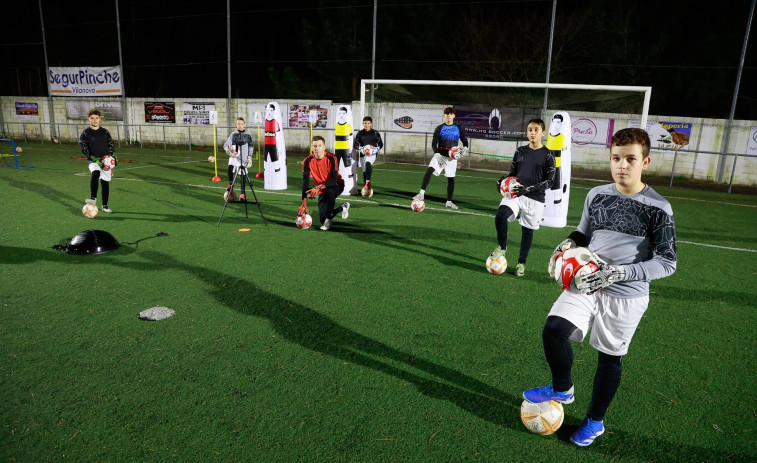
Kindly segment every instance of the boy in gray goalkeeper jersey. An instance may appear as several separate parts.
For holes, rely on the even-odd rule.
[[[628,128],[618,131],[612,138],[610,165],[615,183],[594,188],[588,193],[578,228],[556,248],[549,262],[548,271],[552,276],[558,254],[571,247],[588,246],[600,266],[598,272],[574,278],[576,292],[565,290],[550,309],[542,334],[545,355],[552,374],[552,384],[523,392],[524,399],[537,403],[553,400],[566,404],[574,401],[574,389],[571,373],[573,358],[571,341],[581,342],[591,330],[590,345],[599,351],[591,399],[584,421],[571,437],[572,442],[580,446],[590,445],[596,437],[604,433],[604,415],[620,384],[622,356],[628,352],[628,347],[649,302],[649,281],[672,275],[676,268],[676,239],[672,208],[669,203],[641,180],[641,173],[649,166],[650,139],[643,129]]]

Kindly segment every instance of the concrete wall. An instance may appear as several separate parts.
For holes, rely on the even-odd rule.
[[[260,107],[261,111],[267,100],[233,99],[229,118],[225,98],[198,98],[168,99],[176,104],[176,123],[145,123],[144,101],[167,101],[153,98],[127,98],[126,103],[127,123],[105,120],[103,124],[117,141],[117,146],[131,145],[184,147],[188,150],[213,147],[213,126],[185,124],[182,119],[184,102],[214,102],[219,116],[215,143],[220,147],[234,127],[234,121],[238,115],[245,117],[254,138],[258,137],[257,128],[252,122],[251,108]],[[670,150],[653,150],[649,172],[654,175],[681,177],[694,180],[717,181],[718,171],[724,172],[723,182],[728,182],[735,164],[734,184],[757,187],[757,157],[720,156],[727,120],[650,115],[648,120],[687,122],[692,124],[690,141],[687,147],[678,151]],[[84,120],[66,120],[65,98],[53,98],[52,118],[49,98],[2,96],[0,100],[1,135],[5,138],[13,138],[21,142],[50,142],[53,131],[62,142],[74,142],[87,124]],[[374,127],[382,132],[385,143],[382,160],[392,162],[427,163],[430,153],[431,134],[406,133],[392,122],[392,110],[396,104],[384,103],[374,106]],[[508,168],[513,152],[525,141],[497,141],[471,139],[471,156],[465,161],[470,167],[502,171]],[[609,150],[605,143],[583,144],[572,143],[572,156],[574,168],[607,174]],[[751,130],[757,126],[757,121],[734,121],[727,153],[746,154]],[[285,132],[287,151],[291,153],[304,153],[309,151],[310,130],[287,128]],[[23,121],[16,115],[15,102],[38,102],[40,121]],[[615,130],[629,125],[629,118],[625,115],[571,112],[571,117],[613,118]],[[325,136],[328,146],[332,146],[334,117],[326,129],[315,129],[313,133]],[[336,103],[328,101],[310,101],[305,103],[330,106],[330,116],[336,114]],[[278,100],[283,112],[291,104],[304,103],[300,100]],[[354,130],[360,129],[361,115],[354,114]],[[428,105],[428,109],[438,109],[441,117],[442,105]],[[352,109],[358,111],[359,102],[353,102]]]

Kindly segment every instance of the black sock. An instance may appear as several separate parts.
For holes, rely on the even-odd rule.
[[[513,215],[512,210],[508,207],[503,205],[498,208],[495,218],[495,225],[497,233],[497,237],[498,243],[501,249],[506,250],[507,248],[508,224],[508,218]]]
[[[455,185],[455,178],[453,177],[448,177],[447,194],[447,201],[452,201]]]
[[[521,241],[519,258],[518,263],[525,264],[532,244],[534,234],[534,230],[526,227],[522,227],[522,236]]]
[[[542,333],[544,352],[552,374],[552,384],[555,390],[561,392],[569,390],[573,383],[572,382],[571,372],[573,360],[573,352],[570,339],[571,335],[576,328],[572,323],[562,317],[554,316],[548,316]]]
[[[614,356],[600,352],[599,353],[597,368],[595,375],[591,400],[587,412],[587,416],[595,421],[602,421],[609,406],[620,384],[622,373],[622,356]]]

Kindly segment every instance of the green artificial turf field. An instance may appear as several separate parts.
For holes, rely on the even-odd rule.
[[[672,203],[677,224],[678,272],[651,285],[651,302],[624,362],[623,382],[606,418],[606,433],[587,449],[568,442],[588,405],[597,354],[586,342],[575,346],[576,402],[566,406],[565,424],[555,435],[543,437],[528,433],[519,418],[522,390],[550,382],[540,340],[543,322],[560,289],[546,273],[547,258],[572,229],[538,229],[523,279],[512,274],[520,239],[520,225],[510,225],[510,266],[506,275],[488,275],[483,263],[496,244],[493,216],[500,198],[495,191],[496,173],[458,171],[455,196],[460,212],[444,209],[445,179],[432,178],[424,213],[410,211],[410,197],[418,191],[425,166],[376,165],[372,200],[352,196],[349,220],[336,219],[332,231],[300,230],[293,225],[300,196],[301,158],[289,157],[289,190],[269,193],[253,180],[268,226],[264,225],[255,205],[230,204],[218,228],[226,182],[211,183],[214,172],[205,152],[123,149],[111,188],[110,213],[88,220],[80,212],[89,191],[89,173],[76,145],[26,145],[33,169],[0,168],[1,227],[0,232],[0,326],[2,454],[3,461],[341,461],[345,462],[568,461],[753,461],[757,459],[756,354],[757,196],[724,194],[692,189],[654,187]],[[89,228],[107,231],[124,244],[117,252],[77,257],[50,248]],[[586,192],[597,183],[575,179],[572,185],[568,225],[576,227]],[[139,321],[138,312],[159,305],[175,309],[174,317],[158,322]]]

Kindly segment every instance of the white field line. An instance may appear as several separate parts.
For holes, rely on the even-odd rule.
[[[139,179],[134,179],[115,177],[118,181],[126,181],[145,182],[159,184],[187,186],[202,188],[225,189],[225,186],[215,185],[189,184],[177,182],[159,181],[147,181]],[[757,250],[753,249],[731,247],[679,240],[678,243],[743,252],[757,253]],[[496,215],[476,212],[460,211],[454,211],[446,207],[440,208],[430,207],[426,207],[426,210],[430,210],[451,213],[481,217],[494,218]],[[400,207],[410,209],[410,205],[406,204],[383,202],[372,201],[350,197],[349,202],[362,203],[379,206]],[[293,196],[299,199],[302,194],[287,192],[262,190],[262,191],[255,190],[259,193],[274,195]],[[153,164],[154,165],[125,168],[119,170],[136,169],[157,166]],[[202,162],[194,160],[180,163],[171,163],[171,165],[186,163]],[[412,172],[410,171],[399,171],[391,169],[392,172]],[[577,226],[567,226],[565,227],[575,229]],[[75,175],[89,175],[89,173],[83,173]],[[712,202],[716,204],[730,204],[728,203],[722,203]],[[467,176],[471,178],[479,178],[481,177]],[[590,189],[586,187],[576,187],[579,188]],[[732,204],[730,205],[742,206],[738,204]],[[390,170],[388,169],[379,169],[382,170]],[[681,199],[689,199],[687,198],[678,198]]]

